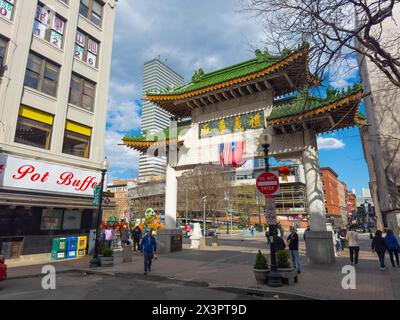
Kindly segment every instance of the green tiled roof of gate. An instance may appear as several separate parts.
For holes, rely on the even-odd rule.
[[[159,131],[151,134],[145,132],[139,135],[125,135],[122,140],[126,142],[160,142],[176,138],[176,135],[171,135],[171,137],[169,136],[170,132],[169,128],[165,128],[165,129]],[[177,126],[177,131],[178,137],[182,134],[186,133],[186,131],[190,128],[191,124],[191,122],[185,121],[186,122],[179,123]]]
[[[276,56],[268,54],[268,52],[258,53],[256,58],[231,66],[212,72],[197,76],[193,76],[192,81],[182,86],[173,88],[166,89],[159,91],[149,91],[145,94],[152,96],[164,96],[181,94],[204,88],[221,83],[256,73],[265,69],[298,53],[305,49],[303,47],[293,53],[289,53],[284,56]]]
[[[288,101],[288,102],[280,105],[274,108],[271,113],[267,118],[268,121],[302,114],[331,104],[362,91],[362,87],[360,84],[356,84],[352,87],[348,87],[347,91],[343,90],[341,92],[337,90],[333,89],[328,89],[326,98],[314,97],[299,93],[297,97]]]

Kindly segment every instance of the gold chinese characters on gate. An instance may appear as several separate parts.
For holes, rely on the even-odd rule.
[[[258,129],[263,128],[265,120],[263,111],[254,111],[256,112],[245,113],[247,114],[236,115],[203,123],[199,124],[199,138],[207,138],[226,134],[246,131],[247,130]]]

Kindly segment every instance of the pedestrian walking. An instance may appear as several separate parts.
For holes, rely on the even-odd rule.
[[[270,237],[271,237],[270,231],[269,230],[269,226],[265,234],[267,240],[267,244],[269,245],[271,241]]]
[[[348,241],[349,245],[350,257],[351,265],[355,265],[357,268],[358,264],[358,260],[360,247],[359,246],[358,234],[356,230],[355,231],[355,226],[350,226],[349,232],[346,235],[346,240]]]
[[[152,236],[152,232],[149,227],[145,229],[146,233],[144,237],[143,237],[141,241],[141,245],[144,256],[144,274],[147,275],[147,271],[151,272],[151,268],[153,257],[157,259],[156,250],[157,252],[157,245],[156,240],[154,236]]]
[[[338,233],[335,229],[334,234],[334,238],[336,250],[337,255],[338,254],[341,246],[340,244],[339,235],[338,237]]]
[[[399,258],[400,245],[396,237],[391,229],[388,229],[386,233],[385,240],[389,254],[391,263],[392,263],[393,268],[394,266],[395,268],[397,263],[397,267],[400,267]],[[396,265],[395,262],[395,258],[396,260]]]
[[[382,271],[386,269],[385,262],[385,254],[387,250],[387,246],[385,240],[382,236],[382,232],[381,230],[377,230],[375,234],[375,236],[372,241],[371,247],[372,251],[377,253],[380,263],[380,270],[382,270]]]
[[[342,225],[342,227],[338,232],[338,234],[340,242],[341,247],[341,251],[345,251],[346,245],[346,239],[347,231]]]
[[[133,250],[136,251],[136,247],[139,251],[141,251],[141,247],[140,243],[142,238],[142,232],[139,226],[137,225],[136,225],[133,230],[132,232],[133,246]]]
[[[124,246],[129,244],[129,234],[126,226],[124,226],[121,231],[120,234],[121,241],[121,245]]]
[[[105,237],[106,246],[109,248],[111,248],[113,239],[113,232],[111,228],[109,227],[104,231]]]
[[[299,242],[298,235],[296,231],[295,227],[291,226],[290,229],[290,233],[287,239],[288,244],[292,259],[293,266],[296,268],[298,274],[302,273],[301,272],[300,268],[299,251]]]

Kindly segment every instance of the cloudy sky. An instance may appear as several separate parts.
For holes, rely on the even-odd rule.
[[[136,133],[140,131],[141,99],[143,65],[146,61],[159,57],[188,81],[191,77],[195,69],[202,68],[207,72],[252,58],[255,47],[262,48],[263,30],[252,17],[241,11],[240,0],[235,0],[119,0],[118,4],[113,49],[112,69],[106,139],[106,152],[111,164],[111,178],[125,178],[136,177],[138,172],[138,154],[134,151],[118,145],[124,133]],[[321,166],[331,166],[347,184],[349,188],[356,188],[359,194],[361,187],[368,186],[368,174],[357,129],[351,129],[319,137]],[[347,87],[357,76],[353,71],[339,70],[340,77],[332,80],[336,86]]]

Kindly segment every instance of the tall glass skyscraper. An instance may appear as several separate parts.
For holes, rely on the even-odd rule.
[[[161,90],[173,86],[180,86],[184,84],[184,78],[158,59],[154,59],[144,64],[143,83],[142,114],[142,121],[141,128],[142,134],[146,131],[150,132],[150,133],[159,131],[169,126],[171,115],[146,99],[145,94],[147,91],[156,89]],[[165,177],[166,159],[164,158],[149,157],[148,155],[141,155],[139,163],[139,179],[143,180],[158,177]]]

